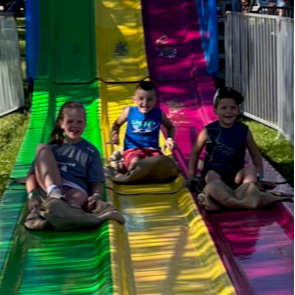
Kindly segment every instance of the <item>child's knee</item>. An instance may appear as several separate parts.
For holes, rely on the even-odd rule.
[[[37,156],[40,152],[41,152],[45,150],[48,151],[46,150],[51,150],[49,146],[46,144],[40,143],[42,144],[38,144],[36,151]]]
[[[133,164],[138,162],[139,161],[139,157],[135,156],[137,157],[134,157],[131,159],[130,164]]]
[[[209,170],[207,174],[207,175],[212,176],[220,177],[220,174],[213,170]]]
[[[70,204],[74,204],[78,205],[82,207],[86,204],[88,197],[85,193],[77,189],[71,189],[66,192],[65,197],[68,203]]]
[[[213,170],[209,170],[205,178],[205,182],[207,183],[214,180],[219,179],[221,179],[221,175],[217,173],[217,172]]]
[[[130,162],[127,168],[129,172],[135,168],[136,164],[139,160],[139,157],[133,157]]]

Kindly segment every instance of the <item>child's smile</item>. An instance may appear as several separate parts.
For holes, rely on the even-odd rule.
[[[229,128],[233,126],[240,112],[239,106],[237,105],[233,99],[223,98],[225,99],[220,99],[218,105],[214,110],[215,114],[219,117],[219,122],[222,127]]]
[[[79,142],[81,140],[81,136],[84,131],[86,125],[85,118],[85,114],[84,110],[76,108],[77,109],[73,109],[69,110],[65,113],[64,120],[62,121],[61,128],[64,130],[67,142],[72,144],[75,143]]]
[[[149,112],[154,108],[156,103],[156,99],[154,90],[147,91],[140,89],[138,90],[137,90],[133,98],[134,102],[137,106],[139,110],[142,114],[145,114]]]

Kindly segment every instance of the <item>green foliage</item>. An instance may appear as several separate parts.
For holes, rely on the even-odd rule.
[[[3,194],[7,181],[10,175],[17,155],[23,138],[29,122],[29,117],[30,116],[15,112],[4,117],[0,119],[0,181],[0,196]]]
[[[288,141],[282,137],[277,138],[278,132],[264,125],[248,119],[243,118],[242,122],[248,125],[253,134],[254,139],[256,142],[260,150],[263,157],[284,177],[293,188],[294,186],[294,146]]]
[[[17,26],[20,27],[25,27],[25,17],[17,17],[16,20]]]

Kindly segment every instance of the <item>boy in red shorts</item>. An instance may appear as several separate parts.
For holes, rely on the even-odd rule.
[[[171,150],[175,147],[174,137],[175,129],[172,123],[161,109],[155,107],[156,101],[156,95],[155,88],[152,82],[148,81],[143,81],[136,87],[133,99],[135,106],[125,108],[119,117],[114,123],[112,129],[112,139],[109,143],[119,145],[119,131],[121,126],[127,121],[127,128],[124,143],[124,152],[123,154],[124,164],[128,172],[134,169],[137,162],[142,159],[154,156],[163,155],[159,147],[159,134],[161,125],[163,125],[167,130],[166,146]]]

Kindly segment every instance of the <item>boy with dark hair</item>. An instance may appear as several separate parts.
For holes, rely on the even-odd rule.
[[[173,139],[175,133],[175,129],[172,123],[161,109],[155,107],[156,101],[156,92],[153,83],[149,81],[142,81],[137,85],[133,97],[133,101],[137,105],[125,108],[113,125],[112,130],[112,137],[110,143],[119,145],[119,131],[121,126],[127,121],[127,128],[124,143],[124,150],[123,157],[125,166],[128,172],[133,170],[138,160],[154,156],[162,155],[159,145],[159,135],[161,124],[166,128],[167,132],[166,146],[171,150],[176,146]]]
[[[214,97],[214,113],[218,116],[218,120],[206,126],[200,133],[191,153],[189,163],[189,176],[190,180],[194,178],[196,169],[202,149],[206,144],[206,151],[204,167],[201,174],[206,184],[216,179],[220,179],[230,187],[235,190],[239,184],[250,182],[257,181],[257,178],[263,178],[263,169],[262,158],[251,132],[247,126],[236,121],[240,113],[240,109],[239,105],[243,102],[244,98],[240,93],[233,89],[228,87],[224,87],[217,90]],[[249,165],[245,167],[244,159],[246,148],[248,149],[254,165]]]

